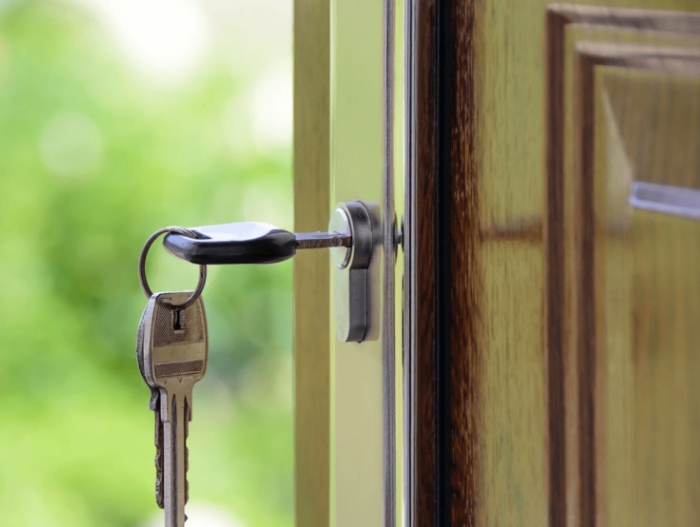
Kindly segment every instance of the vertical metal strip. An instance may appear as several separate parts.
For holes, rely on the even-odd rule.
[[[384,156],[383,197],[384,204],[383,233],[384,268],[383,323],[383,409],[384,505],[384,521],[386,527],[396,527],[396,458],[395,343],[395,320],[394,316],[395,302],[395,279],[394,274],[395,248],[394,159],[394,48],[395,0],[385,0],[384,6]]]
[[[416,275],[415,261],[416,172],[415,127],[416,123],[415,78],[415,38],[416,4],[415,0],[406,0],[405,13],[405,123],[405,181],[404,186],[405,198],[405,215],[403,228],[404,274],[403,324],[404,368],[404,521],[405,527],[411,527],[415,525],[416,486],[415,482],[416,468],[415,448],[416,440],[415,420],[416,402],[416,358],[415,325],[416,309],[415,305]]]

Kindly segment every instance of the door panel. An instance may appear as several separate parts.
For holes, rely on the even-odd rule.
[[[596,144],[595,182],[601,193],[597,209],[595,244],[600,255],[594,260],[595,280],[591,297],[596,301],[596,334],[600,334],[596,357],[596,426],[601,427],[601,452],[597,457],[599,494],[606,498],[598,507],[601,524],[616,525],[694,524],[700,516],[700,460],[695,447],[700,436],[700,367],[697,351],[700,347],[700,329],[696,323],[700,308],[696,261],[700,247],[700,224],[695,220],[646,211],[644,199],[631,208],[619,189],[641,181],[679,188],[698,189],[698,123],[700,104],[700,81],[688,77],[691,67],[682,76],[614,69],[602,72],[597,80],[596,134],[602,138]]]
[[[694,322],[700,310],[694,264],[700,243],[698,221],[641,210],[648,205],[642,192],[635,208],[628,204],[630,192],[638,182],[652,182],[680,192],[697,186],[696,150],[700,135],[692,123],[698,116],[700,84],[696,78],[700,55],[694,48],[686,48],[677,47],[630,45],[577,45],[582,57],[576,71],[581,87],[579,110],[589,116],[577,140],[578,159],[572,176],[579,179],[577,224],[581,242],[576,248],[578,285],[574,325],[578,336],[573,349],[577,357],[579,390],[580,438],[591,437],[594,441],[580,443],[582,518],[589,517],[601,525],[688,525],[698,521],[700,490],[699,459],[693,446],[700,437],[698,400],[700,375],[695,351],[700,347],[700,332]]]
[[[407,253],[429,256],[411,261],[407,320],[413,323],[409,350],[411,498],[413,525],[580,525],[693,524],[697,522],[697,461],[691,445],[698,441],[694,350],[700,343],[691,323],[699,306],[692,269],[698,229],[693,221],[631,208],[627,199],[635,181],[696,187],[698,22],[695,2],[614,2],[641,9],[525,2],[417,1],[412,3],[412,151],[407,202],[415,205],[407,237]]]

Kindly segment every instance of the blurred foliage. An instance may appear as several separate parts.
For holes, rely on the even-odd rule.
[[[290,147],[261,152],[248,143],[233,149],[221,126],[240,126],[232,135],[245,138],[247,131],[244,96],[254,79],[233,73],[223,57],[216,58],[185,87],[153,87],[129,71],[108,35],[92,14],[71,4],[48,1],[6,3],[0,15],[0,262],[2,285],[0,304],[0,503],[4,525],[25,526],[117,527],[145,525],[160,513],[154,502],[153,416],[148,407],[149,393],[138,372],[133,353],[137,324],[146,300],[138,286],[135,261],[148,234],[167,224],[194,225],[240,221],[245,200],[258,199],[260,214],[273,207],[279,217],[258,220],[291,224],[291,214],[275,205],[291,202]],[[213,504],[234,516],[241,525],[270,527],[292,524],[292,509],[291,264],[212,269],[205,293],[210,332],[210,364],[207,377],[196,387],[189,442],[191,505]],[[154,246],[148,270],[155,290],[193,287],[197,271]],[[51,155],[68,156],[69,163],[89,154],[93,156],[76,174],[61,174],[51,167]],[[96,152],[86,152],[79,131],[98,135]],[[46,132],[55,122],[77,123],[75,142],[70,127]],[[42,146],[44,140],[63,141],[63,146]]]

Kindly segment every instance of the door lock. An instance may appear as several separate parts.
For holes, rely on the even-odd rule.
[[[358,201],[339,203],[331,216],[328,232],[294,233],[263,223],[245,222],[197,227],[188,230],[197,237],[190,237],[173,231],[164,238],[163,243],[168,252],[181,259],[200,265],[264,264],[284,261],[294,256],[299,249],[331,248],[331,258],[334,264],[334,302],[336,318],[336,332],[339,339],[345,342],[377,339],[378,295],[372,294],[373,268],[372,261],[380,251],[382,236],[378,204]]]
[[[382,243],[382,234],[379,219],[379,205],[372,203],[356,201],[339,204],[332,214],[329,224],[329,230],[351,238],[352,244],[346,247],[336,247],[331,249],[331,258],[334,264],[334,306],[336,322],[335,326],[338,339],[343,342],[361,342],[365,340],[376,340],[378,333],[377,321],[378,305],[378,295],[373,294],[372,282],[376,280],[372,271],[372,262]]]

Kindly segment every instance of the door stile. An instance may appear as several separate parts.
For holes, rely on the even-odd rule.
[[[295,525],[306,527],[328,527],[330,515],[330,489],[331,373],[329,343],[331,339],[329,307],[330,291],[330,259],[327,251],[301,251],[294,260],[294,393]],[[294,0],[294,223],[296,232],[311,232],[321,229],[328,223],[331,201],[329,172],[330,168],[330,1]]]
[[[479,230],[478,223],[480,186],[476,154],[476,131],[474,43],[475,2],[468,0],[412,0],[407,9],[407,141],[406,224],[405,233],[406,274],[405,313],[406,368],[404,381],[406,406],[406,460],[407,526],[418,527],[478,524],[479,407],[478,392],[482,372],[478,347],[480,279],[478,264]]]
[[[436,40],[435,26],[436,6],[434,0],[408,0],[406,12],[407,71],[406,84],[406,185],[404,239],[405,269],[404,314],[405,377],[404,381],[406,455],[406,524],[410,527],[436,526],[437,491],[436,420],[435,298],[435,140],[435,85],[433,71],[435,66]]]

